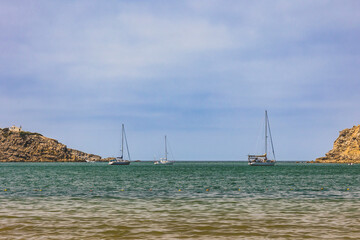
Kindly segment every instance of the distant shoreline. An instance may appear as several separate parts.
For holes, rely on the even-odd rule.
[[[181,163],[246,163],[249,161],[245,160],[242,160],[238,161],[234,160],[176,160],[176,162]],[[308,164],[312,165],[329,164],[329,165],[334,164],[342,164],[346,165],[351,164],[348,162],[322,162],[300,161],[290,160],[286,161],[278,160],[277,163],[282,164],[290,163],[291,164]],[[84,163],[91,164],[85,161],[76,161],[78,162],[70,161],[5,161],[1,160],[0,163],[53,163]],[[143,160],[139,161],[129,161],[132,163],[152,163],[155,161],[153,160]],[[106,163],[109,161],[95,161],[91,163]],[[358,163],[351,163],[353,164],[360,164]]]

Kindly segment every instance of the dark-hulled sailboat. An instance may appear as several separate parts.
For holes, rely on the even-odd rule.
[[[261,155],[248,155],[248,164],[251,166],[274,166],[276,162],[275,158],[275,154],[273,144],[270,127],[267,111],[265,111],[265,153]],[[268,138],[268,133],[269,131],[270,140],[272,151],[274,158],[273,160],[269,159],[268,158],[267,150]]]
[[[130,163],[130,154],[127,141],[126,135],[124,127],[124,124],[122,124],[122,137],[121,152],[121,156],[109,161],[109,165],[129,165]],[[124,157],[124,140],[125,142],[129,160],[125,160]]]

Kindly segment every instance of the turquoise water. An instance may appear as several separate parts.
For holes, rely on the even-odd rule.
[[[211,239],[308,238],[312,239],[335,238],[360,239],[360,165],[311,164],[279,163],[274,167],[249,167],[245,162],[177,162],[172,166],[160,166],[145,162],[123,166],[110,166],[105,163],[0,163],[0,239],[115,239]]]

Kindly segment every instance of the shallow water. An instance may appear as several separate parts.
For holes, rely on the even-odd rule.
[[[172,166],[159,166],[144,162],[123,166],[110,166],[104,163],[0,163],[0,239],[130,239],[251,239],[268,238],[291,239],[295,238],[324,239],[360,239],[360,166],[313,164],[279,163],[274,167],[249,167],[246,163],[234,162],[177,162]]]

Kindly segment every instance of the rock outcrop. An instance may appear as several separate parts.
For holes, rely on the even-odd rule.
[[[87,160],[100,161],[101,157],[93,154],[89,154],[76,150],[68,148],[63,144],[58,142],[57,140],[45,137],[38,133],[27,132],[23,131],[18,132],[10,131],[8,128],[0,129],[0,162],[83,162]]]
[[[318,163],[360,163],[360,124],[350,129],[341,130],[339,136],[334,143],[333,149],[326,153],[325,157],[317,158],[316,161]]]

